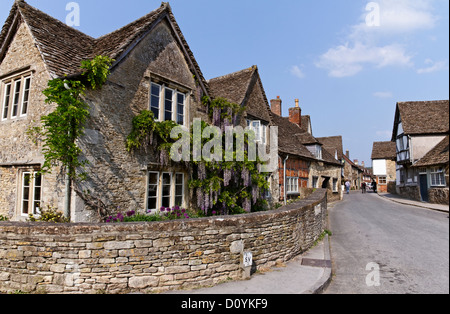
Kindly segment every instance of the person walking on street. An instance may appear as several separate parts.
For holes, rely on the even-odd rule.
[[[362,194],[365,194],[366,192],[366,186],[367,186],[365,182],[363,182],[361,186],[362,192]]]
[[[377,184],[375,180],[373,180],[372,184],[372,188],[375,194],[376,192],[377,194]]]
[[[350,186],[351,186],[350,182],[347,180],[345,183],[346,190],[346,194],[349,194],[350,190]]]

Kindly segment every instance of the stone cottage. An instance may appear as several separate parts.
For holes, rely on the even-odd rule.
[[[359,190],[361,186],[362,180],[362,174],[363,172],[359,166],[355,162],[350,159],[350,154],[349,150],[346,150],[346,152],[343,156],[344,180],[346,181],[348,180],[351,184],[351,189],[354,190]]]
[[[59,169],[42,176],[36,175],[43,162],[41,142],[36,145],[27,135],[29,128],[39,125],[41,116],[53,112],[54,106],[45,104],[42,92],[51,78],[79,75],[81,61],[101,54],[115,59],[108,81],[100,91],[88,91],[85,101],[89,104],[91,116],[86,129],[86,135],[78,141],[83,151],[83,158],[89,161],[86,171],[89,178],[76,188],[90,197],[81,197],[74,189],[71,196],[72,221],[81,222],[97,220],[98,216],[87,203],[97,202],[116,207],[122,211],[140,208],[149,210],[175,204],[188,205],[187,174],[183,168],[161,168],[156,154],[129,154],[125,148],[125,140],[131,129],[133,118],[144,109],[151,109],[160,120],[170,119],[188,127],[195,116],[208,122],[208,116],[201,102],[202,96],[209,96],[208,85],[167,3],[140,19],[111,33],[96,39],[79,32],[22,1],[16,1],[13,6],[0,34],[0,98],[1,102],[0,143],[2,149],[0,155],[0,214],[15,220],[25,220],[30,213],[37,213],[41,207],[50,206],[61,208],[64,201],[64,184]]]
[[[393,129],[392,142],[396,143],[397,182],[396,187],[397,193],[418,201],[431,201],[429,193],[429,190],[434,191],[441,189],[448,189],[448,182],[445,178],[448,174],[448,155],[446,160],[441,157],[446,155],[445,148],[445,140],[449,133],[449,100],[442,100],[439,101],[397,102]],[[448,203],[448,191],[446,200]]]
[[[394,142],[374,142],[372,152],[372,156],[373,174],[376,178],[377,187],[377,191],[382,193],[391,192],[395,193],[396,171],[396,150]]]
[[[341,180],[342,166],[340,162],[335,158],[335,154],[330,153],[317,138],[313,136],[311,120],[310,116],[303,115],[297,99],[295,102],[295,106],[289,109],[289,117],[282,117],[282,100],[278,97],[275,99],[271,100],[271,105],[273,124],[278,127],[279,137],[279,169],[278,171],[279,199],[282,200],[293,198],[304,195],[304,189],[324,188],[328,190],[328,199],[332,201],[342,199]]]

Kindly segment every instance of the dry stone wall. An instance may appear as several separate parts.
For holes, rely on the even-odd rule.
[[[0,291],[5,292],[17,291],[45,293],[97,293],[156,292],[175,289],[186,289],[212,285],[231,279],[241,279],[244,272],[241,266],[241,256],[244,251],[252,251],[254,269],[266,268],[289,260],[311,247],[325,228],[327,209],[326,190],[318,190],[306,200],[300,201],[277,210],[230,217],[214,217],[199,219],[144,223],[100,224],[61,224],[0,222]]]

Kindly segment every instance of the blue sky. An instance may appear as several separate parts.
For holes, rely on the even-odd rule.
[[[171,0],[170,4],[177,20],[206,78],[209,79],[256,65],[259,69],[268,99],[281,96],[283,103],[283,114],[287,116],[289,107],[294,106],[294,99],[299,98],[303,114],[311,115],[315,137],[343,135],[344,150],[349,150],[351,158],[371,164],[370,157],[373,142],[389,140],[392,130],[396,101],[449,99],[449,0],[320,0],[316,1],[300,0]],[[99,37],[131,22],[160,6],[161,1],[151,0],[130,0],[126,1],[110,0],[78,0],[80,11],[80,26],[76,28],[94,37]],[[29,4],[63,21],[70,12],[65,10],[69,0],[27,0]],[[4,22],[14,0],[0,0],[0,22]]]

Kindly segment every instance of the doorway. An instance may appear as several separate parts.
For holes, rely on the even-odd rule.
[[[420,174],[419,176],[420,192],[421,198],[423,202],[428,202],[428,181],[427,174]]]

